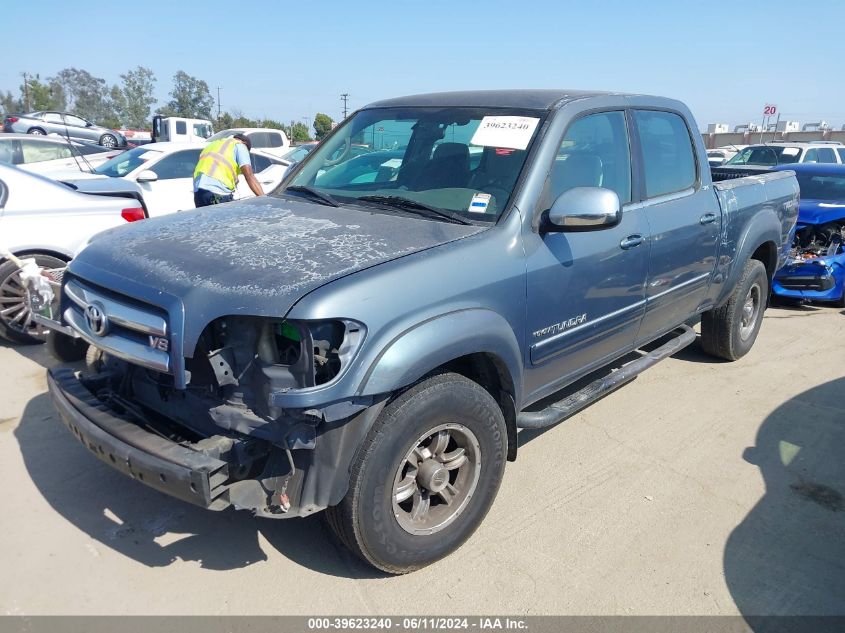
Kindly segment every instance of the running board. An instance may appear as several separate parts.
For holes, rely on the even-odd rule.
[[[533,412],[521,411],[516,418],[516,426],[520,428],[537,429],[553,426],[630,381],[647,369],[691,344],[696,338],[696,333],[689,325],[683,325],[675,330],[676,336],[661,346],[605,376],[590,383],[578,391],[558,401],[539,411]]]

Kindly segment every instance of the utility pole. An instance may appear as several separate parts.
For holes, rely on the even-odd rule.
[[[344,93],[340,95],[340,98],[343,102],[343,118],[344,120],[347,116],[348,110],[347,103],[349,95],[348,93]]]
[[[219,121],[221,114],[220,92],[221,89],[220,86],[217,86],[217,117],[218,121]]]
[[[20,73],[22,74],[24,81],[25,103],[25,107],[27,113],[31,110],[30,105],[29,89],[28,80],[28,76],[26,72]]]

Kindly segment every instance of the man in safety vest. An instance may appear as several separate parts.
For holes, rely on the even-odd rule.
[[[231,201],[238,182],[238,175],[243,174],[247,183],[256,196],[264,195],[263,189],[255,176],[251,167],[250,154],[251,144],[248,138],[240,133],[236,135],[211,142],[201,152],[194,174],[194,199],[196,208]]]

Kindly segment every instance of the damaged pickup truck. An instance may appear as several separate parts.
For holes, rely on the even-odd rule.
[[[470,537],[494,502],[508,460],[516,459],[518,429],[554,425],[696,339],[692,326],[701,320],[701,345],[711,354],[734,361],[748,352],[755,341],[769,297],[772,276],[786,259],[798,210],[798,186],[793,173],[772,173],[713,184],[696,122],[683,104],[664,98],[619,94],[542,90],[442,93],[381,101],[354,113],[293,170],[270,196],[158,218],[100,234],[72,261],[62,278],[61,326],[103,352],[87,371],[51,370],[48,381],[52,399],[68,428],[96,457],[141,483],[213,511],[233,506],[267,518],[301,517],[324,510],[339,539],[366,561],[389,574],[412,571],[448,555]]]

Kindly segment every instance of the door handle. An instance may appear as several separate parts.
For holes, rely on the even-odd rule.
[[[623,239],[620,243],[620,247],[625,250],[638,246],[643,243],[644,239],[642,236],[643,235],[635,234],[627,237]]]
[[[700,224],[705,225],[715,222],[717,218],[716,214],[712,213],[708,213],[701,216],[700,220]]]

